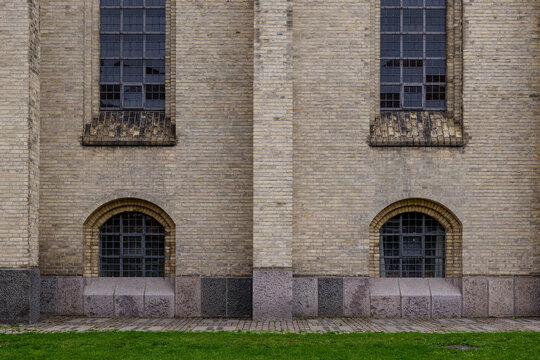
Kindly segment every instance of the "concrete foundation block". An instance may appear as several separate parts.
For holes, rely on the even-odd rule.
[[[431,295],[429,287],[428,280],[423,278],[399,278],[399,284],[401,296],[402,317],[407,318],[431,318]]]
[[[509,317],[513,316],[514,310],[514,282],[513,278],[497,278],[493,277],[488,279],[489,283],[489,292],[488,315],[491,317]]]
[[[175,311],[175,298],[174,279],[166,278],[147,278],[144,299],[144,317],[155,318],[173,318]]]
[[[251,317],[252,313],[252,302],[253,298],[252,289],[252,278],[227,278],[227,316],[232,317]]]
[[[2,269],[0,272],[0,323],[32,323],[38,321],[40,316],[40,274],[38,269]]]
[[[201,286],[200,277],[178,277],[175,279],[176,309],[176,317],[201,317]]]
[[[332,317],[343,316],[343,278],[318,278],[318,313],[319,317]]]
[[[253,320],[292,320],[293,284],[292,271],[288,270],[253,270]]]
[[[115,308],[114,309],[115,316],[124,317],[142,317],[144,313],[144,302],[145,280],[144,278],[118,278],[115,292],[114,303]]]
[[[401,303],[398,279],[384,278],[372,278],[370,281],[370,307],[371,317],[378,318],[401,318]]]
[[[84,278],[84,315],[91,317],[109,317],[114,316],[114,298],[117,279],[115,278]]]
[[[488,317],[488,279],[484,277],[464,277],[462,280],[463,306],[463,317]]]
[[[540,277],[516,277],[514,290],[515,292],[515,316],[540,316]]]
[[[369,282],[369,278],[357,277],[352,278],[344,278],[343,282],[344,294],[344,316],[351,317],[370,317],[370,301]]]
[[[461,291],[454,280],[431,278],[428,281],[431,293],[431,318],[444,318],[461,317],[462,311],[462,298]]]
[[[57,288],[58,282],[56,276],[41,276],[40,301],[40,305],[41,313],[46,314],[57,314]]]
[[[293,315],[297,317],[310,318],[316,318],[318,315],[318,278],[296,277],[293,280]]]
[[[226,312],[227,297],[226,290],[226,278],[201,278],[201,313],[203,317],[226,317]]]
[[[58,277],[57,300],[58,315],[83,315],[84,311],[83,306],[83,277],[60,276]]]

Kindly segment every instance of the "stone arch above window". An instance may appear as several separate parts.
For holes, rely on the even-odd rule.
[[[398,201],[388,206],[375,216],[370,225],[370,264],[369,268],[371,277],[380,277],[380,243],[381,239],[380,232],[382,227],[391,219],[403,213],[418,213],[427,215],[435,220],[444,228],[445,234],[445,277],[453,278],[462,276],[462,227],[461,223],[454,213],[444,206],[431,200],[414,198]]]
[[[165,277],[171,277],[175,276],[176,255],[176,238],[175,240],[176,228],[174,222],[166,212],[158,206],[142,199],[126,198],[111,201],[101,206],[92,213],[85,222],[83,226],[84,248],[84,276],[89,277],[96,277],[100,276],[100,228],[110,219],[117,215],[124,213],[139,213],[147,215],[159,222],[164,227],[165,239],[165,258],[164,273]]]

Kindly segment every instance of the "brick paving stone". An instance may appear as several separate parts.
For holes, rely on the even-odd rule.
[[[521,331],[535,331],[540,332],[540,318],[482,318],[470,319],[464,318],[452,319],[384,319],[347,318],[294,319],[290,321],[255,321],[248,319],[214,319],[192,318],[156,319],[132,318],[97,318],[58,316],[45,316],[38,324],[14,326],[0,324],[0,333],[49,332],[62,332],[109,331],[113,330],[126,331],[186,331],[190,332],[207,331],[235,331],[315,333],[336,332],[340,333],[363,332],[421,332],[425,333],[436,332],[442,333],[449,332],[487,332],[516,330]]]

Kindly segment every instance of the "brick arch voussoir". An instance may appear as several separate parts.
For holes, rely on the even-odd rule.
[[[417,198],[401,200],[391,204],[386,207],[376,215],[370,224],[369,248],[370,252],[369,257],[370,261],[369,270],[370,276],[375,277],[379,277],[379,255],[380,229],[390,219],[400,214],[408,212],[419,212],[431,216],[441,224],[445,230],[446,234],[447,262],[447,277],[456,277],[461,276],[462,268],[462,224],[454,213],[442,204],[426,199]]]
[[[170,216],[162,209],[158,206],[145,200],[133,198],[125,198],[111,201],[102,205],[92,212],[83,225],[84,249],[84,276],[91,277],[95,277],[99,276],[99,229],[107,220],[116,215],[126,212],[139,212],[150,216],[157,220],[165,228],[165,248],[166,252],[165,267],[165,276],[174,276],[176,263],[176,227],[174,222]]]

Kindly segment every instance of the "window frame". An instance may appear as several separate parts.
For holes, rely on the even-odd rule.
[[[382,56],[382,50],[380,50],[379,57],[380,62],[379,73],[379,77],[382,78],[382,65],[383,61],[389,61],[398,60],[400,72],[400,79],[399,83],[393,82],[384,82],[380,79],[380,111],[445,111],[447,107],[446,95],[447,81],[443,82],[427,82],[427,61],[432,60],[447,61],[448,55],[448,48],[446,44],[448,28],[447,19],[447,1],[445,1],[445,6],[428,6],[426,0],[422,0],[422,6],[406,6],[403,4],[404,0],[399,0],[400,5],[396,5],[380,6],[381,18],[383,9],[398,10],[400,23],[399,27],[399,31],[383,31],[382,26],[379,26],[379,32],[381,37],[379,50],[382,48],[382,35],[395,35],[399,36],[400,49],[398,57],[394,56]],[[427,57],[427,39],[429,35],[445,35],[445,57]],[[404,31],[404,10],[422,10],[423,20],[422,31]],[[404,77],[404,62],[409,60],[422,61],[422,82],[405,82]],[[404,36],[409,35],[422,35],[422,57],[405,56],[404,51]],[[445,31],[427,31],[427,14],[428,10],[441,10],[443,8],[445,12]],[[427,107],[427,86],[444,86],[445,90],[444,107]],[[382,86],[399,86],[399,107],[383,107]],[[405,88],[411,88],[414,87],[421,87],[421,106],[408,106],[405,102]],[[445,80],[447,80],[447,66],[445,66]]]
[[[380,268],[380,277],[418,278],[426,278],[426,259],[441,260],[442,265],[441,276],[428,276],[428,278],[444,278],[446,275],[446,232],[440,222],[426,214],[418,212],[403,212],[389,219],[381,226],[380,233]],[[421,255],[404,255],[404,237],[416,237],[421,239]],[[426,236],[442,237],[442,242],[441,247],[442,251],[442,255],[437,255],[431,256],[426,255]],[[420,233],[416,232],[404,232],[403,225],[404,216],[420,216],[422,220],[422,230]],[[421,259],[421,276],[404,276],[406,270],[403,267],[403,259]],[[385,255],[385,237],[399,237],[399,248],[398,255]],[[399,260],[399,265],[398,276],[388,276],[387,273],[391,270],[386,270],[385,259],[392,260]],[[385,232],[385,227],[389,222],[399,220],[399,228],[398,232]],[[426,222],[427,218],[437,224],[438,230],[431,232],[427,231]],[[435,273],[438,271],[434,268],[431,272]]]
[[[144,213],[135,211],[118,213],[110,218],[99,228],[99,277],[165,277],[166,247],[166,243],[165,239],[166,235],[165,227],[156,219]],[[131,215],[138,215],[142,216],[142,232],[124,232],[124,218]],[[134,254],[129,254],[124,251],[124,237],[141,237],[140,255]],[[162,242],[162,255],[147,255],[146,250],[147,240],[147,236],[157,237],[161,237],[160,242]],[[118,237],[118,255],[103,255],[105,237]],[[140,259],[141,272],[140,276],[129,275],[129,270],[124,270],[124,259]],[[104,269],[105,264],[103,259],[119,259],[119,263],[118,275],[111,275],[111,270]],[[147,271],[146,266],[147,259],[153,259],[162,260],[161,266],[156,275],[151,274],[153,270]],[[155,233],[147,232],[147,225],[146,227],[147,218],[151,219],[159,224],[160,232]],[[117,217],[119,230],[118,232],[107,232],[102,230]]]
[[[112,57],[103,56],[101,52],[101,45],[99,51],[99,65],[100,69],[99,88],[99,111],[165,111],[166,107],[167,60],[167,1],[165,0],[163,6],[156,6],[146,5],[146,1],[143,1],[143,5],[134,6],[124,5],[122,0],[118,6],[110,6],[99,4],[100,20],[101,18],[101,9],[118,9],[120,13],[119,31],[106,31],[102,30],[101,19],[99,23],[99,38],[100,44],[102,35],[119,35],[119,55]],[[141,35],[143,40],[141,57],[130,57],[124,55],[123,35]],[[124,9],[142,9],[142,27],[141,31],[124,31]],[[114,82],[101,81],[101,64],[102,60],[119,60],[119,82]],[[147,35],[163,35],[165,48],[163,57],[152,57],[146,56]],[[147,31],[147,9],[163,9],[165,22],[164,31]],[[124,65],[126,60],[142,61],[142,77],[141,81],[134,82],[130,81],[124,81]],[[147,61],[163,61],[164,67],[164,78],[163,82],[147,82],[146,78],[147,66]],[[101,102],[103,93],[102,87],[119,85],[119,107],[104,107]],[[147,86],[158,86],[163,87],[163,106],[157,107],[146,106],[147,98]],[[127,87],[137,87],[141,89],[141,106],[126,106],[125,91]]]

